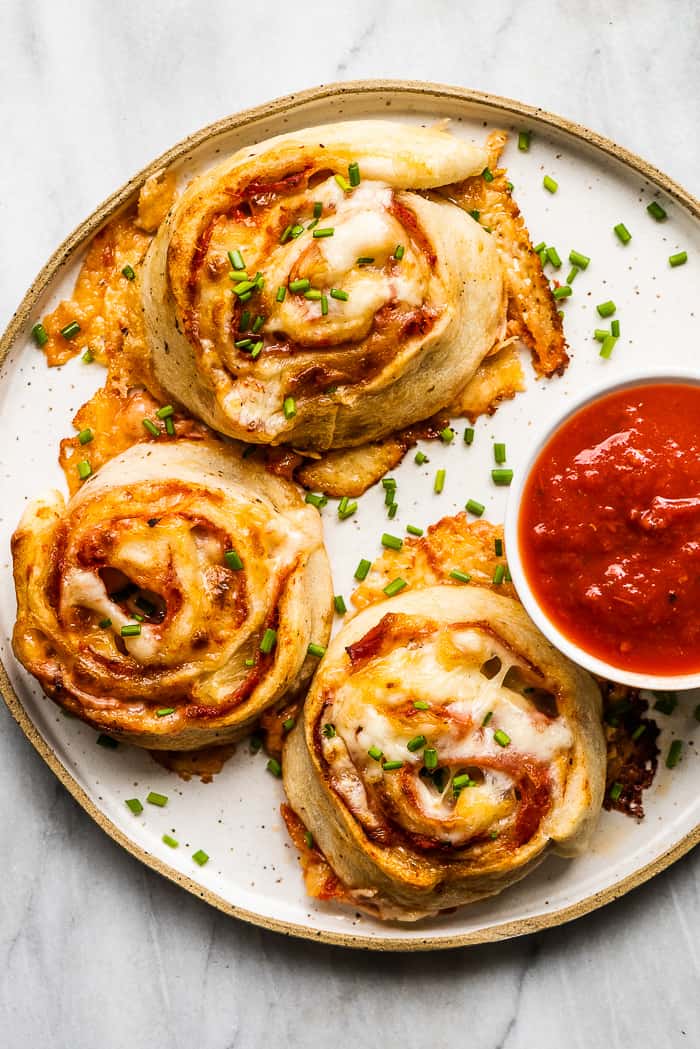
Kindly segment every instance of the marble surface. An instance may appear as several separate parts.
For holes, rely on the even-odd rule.
[[[139,865],[98,830],[55,779],[2,708],[0,712],[0,869],[4,874],[0,918],[0,1044],[8,1049],[41,1046],[45,1049],[248,1048],[263,1044],[305,1046],[461,1045],[473,1049],[677,1047],[698,1044],[700,854],[693,854],[630,896],[574,924],[516,941],[437,954],[379,956],[288,940],[224,917]],[[309,0],[303,5],[169,2],[6,0],[0,7],[0,120],[4,145],[0,176],[0,325],[4,325],[48,253],[97,203],[152,157],[204,123],[286,92],[332,80],[390,76],[451,82],[515,97],[581,121],[635,150],[700,195],[700,10],[694,0],[546,3],[491,1],[486,7],[446,0],[360,0],[341,6]]]

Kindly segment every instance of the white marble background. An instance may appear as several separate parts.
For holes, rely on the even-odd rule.
[[[569,926],[518,941],[431,955],[370,955],[284,939],[224,917],[145,869],[108,839],[82,812],[39,759],[2,706],[0,713],[0,1045],[5,1049],[246,1049],[250,1047],[459,1046],[468,1049],[640,1049],[699,1045],[700,855],[692,855],[625,899]],[[129,0],[3,0],[0,4],[0,261],[0,327],[4,325],[48,253],[100,201],[146,162],[189,132],[228,113],[322,81],[382,76],[437,80],[512,96],[579,120],[635,150],[700,195],[700,10],[696,0],[488,0],[352,0],[344,3]]]

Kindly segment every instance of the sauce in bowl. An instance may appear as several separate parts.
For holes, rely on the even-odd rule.
[[[522,568],[535,600],[558,631],[585,652],[615,667],[641,674],[675,676],[700,672],[700,385],[661,382],[627,387],[606,395],[578,410],[554,432],[535,461],[523,490],[517,525]]]

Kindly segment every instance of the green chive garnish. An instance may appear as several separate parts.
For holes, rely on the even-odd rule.
[[[270,773],[277,778],[281,778],[281,766],[279,762],[274,758],[270,758],[266,765],[266,770]]]
[[[426,736],[419,734],[411,739],[407,744],[407,748],[410,752],[414,752],[424,747],[427,741]]]
[[[604,318],[611,316],[616,312],[616,306],[613,300],[609,300],[603,303],[598,304],[596,308],[599,315]]]
[[[325,653],[326,650],[325,647],[316,643],[309,643],[307,650],[308,654],[317,658],[321,658]]]
[[[224,556],[227,566],[231,569],[237,571],[243,569],[243,563],[235,549],[232,548],[225,551]]]
[[[683,741],[676,739],[671,744],[666,759],[666,767],[670,769],[675,767],[681,759],[683,747]]]
[[[623,223],[619,223],[614,227],[614,231],[620,241],[624,245],[628,244],[632,237],[631,233]]]
[[[399,769],[403,767],[403,761],[399,760],[383,762],[382,769],[385,771],[391,771]]]
[[[286,286],[279,286],[276,295],[276,301],[280,303],[284,301],[286,294]]]
[[[335,174],[334,178],[336,182],[344,192],[348,192],[352,188],[347,180],[340,174]]]
[[[494,459],[497,464],[502,464],[506,462],[506,447],[505,443],[496,442],[493,447],[494,455]]]
[[[429,461],[427,456],[423,452],[419,450],[414,457],[414,462],[419,465],[423,465],[425,462]]]
[[[590,258],[579,252],[572,249],[569,254],[569,261],[575,266],[583,270],[587,269],[590,262]]]
[[[295,717],[289,717],[283,721],[282,726],[285,731],[288,732],[293,728],[296,722]]]
[[[169,716],[175,712],[175,708],[169,707],[165,707],[157,710],[155,715],[160,718],[161,717]]]
[[[255,659],[250,657],[245,659],[244,663],[247,668],[251,668],[255,666]]]
[[[493,469],[491,472],[493,482],[498,486],[508,486],[511,484],[513,477],[513,469]]]
[[[482,727],[486,727],[492,719],[493,715],[493,709],[487,712],[482,721]]]
[[[579,267],[573,266],[569,272],[566,279],[565,284],[569,287],[575,279],[579,271]]]
[[[622,784],[618,782],[614,782],[611,786],[609,791],[609,795],[610,799],[614,802],[618,801],[621,795],[623,789]]]
[[[413,708],[420,710],[425,711],[430,709],[430,704],[423,700],[416,700],[413,704]]]
[[[325,294],[321,294],[321,316],[327,316],[329,311],[328,300]]]
[[[494,732],[494,739],[500,747],[505,747],[509,745],[511,741],[509,736],[503,730],[499,729]]]
[[[92,473],[92,469],[90,464],[87,460],[83,460],[77,464],[77,468],[79,476],[81,480],[86,480]]]
[[[384,547],[396,550],[400,550],[403,545],[403,540],[399,537],[394,536],[385,532],[381,538],[381,542]]]
[[[423,753],[423,760],[425,768],[429,770],[433,770],[437,768],[438,760],[437,750],[434,748],[426,748]]]
[[[403,244],[398,244],[395,249],[394,254],[394,258],[399,261],[403,259],[405,252],[405,248]]]
[[[305,278],[295,280],[289,283],[289,290],[294,293],[303,292],[307,291],[310,287],[310,280]]]
[[[572,296],[572,288],[568,285],[561,285],[553,290],[552,294],[554,299],[558,300]]]
[[[305,298],[310,301],[320,301],[322,297],[322,292],[318,289],[311,288],[304,293]]]
[[[145,418],[141,421],[143,426],[151,436],[155,437],[159,437],[161,432],[157,425],[153,423],[149,418]]]
[[[374,257],[360,256],[357,260],[357,264],[360,266],[370,265],[375,261]]]
[[[31,332],[37,346],[41,348],[48,342],[49,336],[44,326],[40,321],[32,327]]]
[[[437,494],[441,494],[444,488],[445,479],[446,473],[446,469],[439,469],[436,473],[434,484],[434,492]]]
[[[295,399],[289,396],[284,399],[283,406],[284,417],[289,420],[294,417],[297,413]]]
[[[277,637],[277,631],[271,628],[266,628],[259,646],[260,651],[264,654],[270,654],[276,645]]]
[[[127,280],[132,281],[135,279],[135,272],[131,265],[127,264],[122,268],[121,273]]]
[[[314,844],[313,834],[307,830],[304,834],[304,840],[305,844],[308,849],[312,849]]]
[[[320,511],[328,503],[328,499],[325,495],[312,493],[308,492],[305,496],[305,502],[315,506]]]
[[[620,333],[620,324],[619,320],[615,319],[611,321],[611,335],[618,339]]]
[[[122,637],[136,637],[141,635],[141,625],[138,621],[134,623],[128,624],[121,627],[120,633]]]
[[[469,211],[470,216],[476,221],[478,222],[480,217],[480,211],[476,209],[473,209]]]
[[[475,430],[471,427],[467,427],[464,432],[464,444],[470,445],[474,442]]]
[[[682,265],[687,262],[688,256],[686,251],[683,251],[670,256],[668,260],[671,267],[677,267]]]
[[[143,806],[141,802],[138,798],[134,798],[130,799],[125,799],[125,803],[126,805],[134,815],[140,815],[143,811]]]
[[[95,358],[92,352],[89,347],[88,347],[82,355],[81,359],[85,364],[89,364],[93,362]]]
[[[197,863],[200,867],[205,866],[209,859],[209,856],[202,850],[200,849],[193,853],[192,856],[193,861]]]
[[[469,775],[465,773],[454,777],[452,784],[454,792],[457,793],[464,788],[472,785],[474,781],[472,781]]]
[[[357,162],[351,162],[348,167],[348,175],[350,186],[355,187],[359,185],[361,180],[359,166]]]
[[[494,176],[490,169],[487,166],[482,172],[482,176],[485,181],[490,183],[494,180]]]
[[[451,443],[453,440],[455,435],[454,431],[451,427],[447,427],[441,431],[440,431],[439,435],[441,439],[444,443]]]
[[[500,564],[495,567],[493,578],[493,584],[500,585],[504,581],[506,569],[504,565]]]
[[[557,191],[558,187],[558,183],[554,179],[547,175],[545,175],[543,179],[543,187],[549,192],[553,194]]]
[[[466,512],[478,517],[482,516],[485,510],[485,506],[477,501],[470,498],[465,505]]]
[[[162,835],[162,842],[172,848],[176,848],[179,846],[179,842],[167,833]]]
[[[546,251],[546,242],[542,240],[538,245],[534,246],[533,250],[536,254],[540,254],[542,251]]]
[[[284,230],[280,237],[280,243],[283,244],[287,242],[290,239],[292,231],[292,226],[288,225]]]
[[[556,248],[554,246],[550,246],[546,248],[546,252],[547,258],[554,268],[560,268],[562,264],[561,259]]]
[[[229,251],[227,254],[232,267],[235,270],[245,270],[246,266],[241,253],[237,250],[233,251]]]
[[[81,332],[81,328],[77,321],[72,321],[60,330],[60,334],[67,340],[71,340]]]
[[[101,620],[98,624],[101,629],[108,629],[112,624],[112,620],[108,617]]]
[[[334,725],[330,723],[326,723],[323,727],[322,732],[323,736],[328,739],[336,737],[336,730]]]
[[[667,218],[667,214],[663,207],[656,201],[653,201],[648,204],[646,211],[657,221],[662,221]]]
[[[350,298],[347,292],[341,289],[331,288],[330,293],[331,297],[337,300],[346,301]]]
[[[646,725],[642,723],[634,730],[631,737],[632,741],[636,741],[645,733],[646,729]]]
[[[611,355],[617,340],[611,333],[604,340],[599,355],[605,359],[609,359]]]
[[[82,445],[89,443],[93,440],[93,432],[89,427],[79,432],[78,437],[79,443]]]
[[[345,496],[340,501],[338,508],[338,516],[340,520],[345,520],[354,514],[358,507],[357,501],[350,501],[349,497]]]
[[[314,219],[318,219],[321,217],[323,208],[322,202],[315,202],[313,208],[313,215]]]
[[[371,562],[366,559],[361,559],[354,573],[354,578],[359,581],[363,581],[367,576],[371,567]]]
[[[423,536],[424,532],[422,528],[409,524],[406,527],[406,531],[411,535],[419,537]]]
[[[611,331],[604,329],[594,329],[594,337],[597,341],[602,342],[611,334]]]
[[[449,574],[450,578],[462,583],[469,583],[471,579],[470,575],[459,570],[454,569]]]
[[[521,151],[526,152],[530,150],[531,135],[531,131],[520,131],[518,137],[518,149]]]
[[[165,807],[168,802],[168,796],[152,791],[147,795],[146,800],[148,803],[159,807]]]
[[[330,227],[324,228],[318,228],[314,229],[312,234],[313,238],[323,238],[330,237],[334,235],[334,228]]]
[[[391,597],[396,595],[408,585],[407,582],[399,577],[397,577],[384,588],[383,591],[386,596]]]
[[[372,745],[374,746],[370,747],[367,753],[372,759],[378,762],[382,760],[383,754],[382,750],[376,746]]]
[[[343,596],[339,594],[334,596],[334,607],[335,611],[338,615],[342,615],[346,614],[347,608]]]

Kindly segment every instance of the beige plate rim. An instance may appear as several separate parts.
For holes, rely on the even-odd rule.
[[[700,201],[669,177],[633,153],[585,127],[544,110],[514,100],[464,88],[419,81],[374,79],[332,83],[289,95],[219,120],[191,135],[153,161],[108,198],[63,241],[34,280],[0,340],[0,362],[1,366],[41,295],[64,261],[130,198],[150,175],[221,133],[240,128],[264,116],[291,113],[301,105],[341,97],[392,93],[398,98],[417,95],[435,100],[446,99],[479,105],[543,124],[587,143],[634,170],[685,207],[695,218],[700,219]],[[140,848],[100,811],[40,735],[11,685],[5,668],[0,661],[0,691],[11,714],[30,743],[79,804],[110,837],[141,862],[223,912],[256,925],[291,936],[348,947],[388,951],[445,949],[511,938],[568,922],[611,902],[670,866],[700,842],[700,824],[662,855],[610,887],[551,913],[504,923],[472,933],[445,937],[429,935],[409,941],[392,936],[372,937],[327,932],[304,925],[268,918],[235,906]]]

